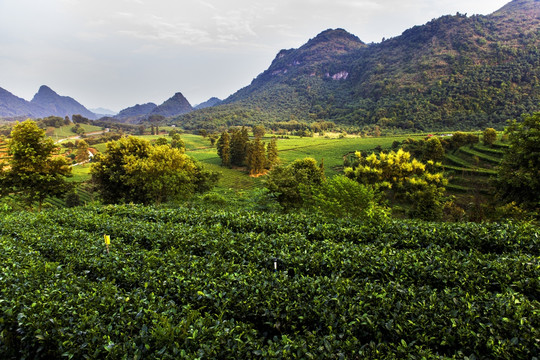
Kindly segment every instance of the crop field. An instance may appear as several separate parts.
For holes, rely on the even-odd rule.
[[[56,140],[57,139],[69,138],[70,137],[76,136],[78,135],[71,130],[74,126],[73,124],[69,125],[63,126],[59,128],[53,128],[53,132],[51,135],[52,138]],[[80,124],[80,125],[85,131],[85,133],[97,132],[102,131],[102,128],[97,126],[86,124]]]
[[[540,229],[531,225],[499,224],[450,224],[397,221],[375,224],[332,220],[295,214],[283,215],[206,210],[199,208],[152,208],[137,206],[114,206],[4,215],[0,220],[0,349],[1,359],[102,358],[164,359],[285,358],[374,359],[420,358],[431,359],[532,359],[540,353]],[[110,247],[105,246],[104,235],[110,235]]]
[[[501,162],[504,152],[505,144],[500,145],[496,144],[492,147],[479,144],[461,147],[455,151],[447,153],[444,162],[445,176],[450,180],[447,189],[450,193],[480,193],[486,195],[492,194],[493,190],[490,179],[496,177],[496,166]]]
[[[300,138],[292,137],[289,139],[278,139],[279,158],[285,163],[291,162],[297,159],[308,157],[313,157],[319,162],[324,159],[325,168],[327,176],[335,175],[343,166],[344,156],[351,152],[372,150],[379,145],[384,149],[389,149],[394,141],[403,141],[408,136],[401,136],[397,137],[389,137],[367,138],[356,137],[334,138],[319,137],[307,138]]]

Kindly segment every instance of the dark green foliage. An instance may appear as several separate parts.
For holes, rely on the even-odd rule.
[[[75,190],[68,192],[65,196],[65,206],[69,208],[70,208],[82,205],[81,204],[81,200],[79,195]]]
[[[132,156],[136,158],[147,158],[150,153],[150,143],[142,139],[132,137],[128,137],[107,143],[107,149],[105,153],[101,153],[97,155],[91,171],[92,175],[92,181],[99,190],[100,195],[105,203],[119,203],[123,201],[139,203],[144,202],[145,199],[144,194],[136,191],[126,184],[125,178],[128,174],[125,166],[127,162],[126,156]]]
[[[260,137],[256,137],[253,141],[249,142],[247,146],[247,151],[246,162],[248,170],[251,175],[255,175],[263,173],[266,169],[267,162],[266,153],[265,143],[261,141]]]
[[[508,202],[514,201],[527,207],[533,210],[540,210],[540,113],[536,113],[532,115],[524,117],[523,121],[519,123],[514,121],[507,129],[510,147],[506,151],[498,171],[497,182],[497,190],[500,197],[504,200]]]
[[[231,134],[230,149],[230,159],[231,165],[240,166],[244,166],[247,155],[247,148],[249,137],[247,128],[243,127],[242,126],[242,130],[234,129]]]
[[[347,217],[369,221],[379,222],[388,219],[389,210],[384,206],[378,205],[381,201],[381,193],[377,191],[372,187],[361,184],[344,176],[339,175],[322,182],[320,186],[313,186],[309,188],[309,193],[303,195],[306,209],[310,212],[316,213],[329,218],[338,218]],[[301,194],[304,189],[300,188]]]
[[[310,158],[296,160],[288,165],[277,166],[270,172],[265,184],[266,188],[275,196],[280,204],[286,211],[294,208],[298,208],[302,206],[305,198],[311,195],[312,188],[321,185],[324,179],[324,169],[318,166],[316,161]]]
[[[68,116],[64,118],[56,116],[50,116],[45,118],[36,120],[38,127],[43,128],[51,127],[58,128],[59,128],[66,125],[70,125],[71,122]]]
[[[277,138],[273,137],[267,147],[267,163],[266,168],[270,169],[279,162],[278,153],[277,142]]]
[[[540,271],[537,265],[540,248],[538,226],[509,224],[439,224],[405,221],[389,221],[368,225],[353,219],[337,220],[301,214],[280,215],[192,208],[159,209],[136,206],[110,206],[46,212],[39,215],[24,213],[0,217],[0,353],[3,359],[100,358],[174,359],[179,358],[229,359],[260,358],[392,359],[411,358],[442,359],[533,359],[540,351],[538,340]],[[103,234],[111,235],[110,255],[105,250]]]
[[[181,139],[180,134],[176,133],[170,135],[172,138],[170,147],[171,146],[173,148],[179,149],[180,151],[185,152],[185,144],[183,140]]]
[[[222,166],[229,166],[231,165],[230,158],[230,136],[228,132],[223,132],[218,140],[216,145],[217,149],[218,156],[221,158],[222,162]]]

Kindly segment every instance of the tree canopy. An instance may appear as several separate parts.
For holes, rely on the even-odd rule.
[[[37,202],[40,210],[44,200],[50,196],[58,196],[63,194],[71,188],[64,178],[71,175],[71,169],[64,157],[53,157],[53,153],[56,147],[52,139],[46,137],[44,130],[40,129],[34,121],[28,120],[21,123],[17,122],[12,131],[8,147],[10,157],[6,165],[0,165],[0,181],[2,194],[17,194],[26,206],[30,207]]]
[[[139,203],[159,203],[187,198],[198,192],[208,191],[217,182],[218,174],[214,172],[203,169],[202,165],[184,153],[182,149],[173,148],[168,145],[161,145],[151,146],[147,140],[131,137],[127,137],[108,143],[106,152],[97,156],[91,169],[92,179],[105,202],[110,203],[130,202]]]
[[[540,112],[525,117],[522,122],[518,123],[514,120],[507,129],[510,146],[504,156],[498,171],[497,183],[498,195],[504,200],[509,202],[513,201],[517,203],[522,204],[529,208],[538,210],[540,207]]]
[[[324,179],[324,169],[312,158],[305,158],[303,159],[298,159],[287,165],[276,166],[269,174],[266,185],[270,192],[274,194],[281,205],[286,210],[303,206],[303,197],[301,193],[301,187],[303,193],[310,192],[310,187],[321,185]]]
[[[425,164],[411,157],[410,153],[400,149],[396,152],[372,154],[364,158],[360,152],[355,153],[357,158],[354,166],[345,169],[346,176],[357,181],[362,184],[375,186],[387,192],[389,196],[396,200],[406,202],[411,208],[411,216],[432,220],[438,218],[442,210],[440,202],[444,193],[445,180],[442,173],[432,173]],[[434,163],[430,160],[427,165],[433,167]]]

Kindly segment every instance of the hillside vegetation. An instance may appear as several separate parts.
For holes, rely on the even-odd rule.
[[[377,125],[391,129],[433,131],[442,129],[467,130],[489,126],[501,129],[507,120],[517,118],[522,114],[537,111],[540,100],[540,5],[538,0],[514,0],[496,13],[486,16],[448,15],[405,31],[402,35],[379,43],[366,45],[354,36],[341,29],[324,31],[299,49],[283,50],[276,57],[269,68],[258,76],[251,84],[225,100],[223,105],[198,111],[176,118],[175,122],[189,128],[198,127],[207,128],[262,123],[269,127],[276,126],[276,122],[297,119],[304,121],[332,120],[339,124],[360,127]]]

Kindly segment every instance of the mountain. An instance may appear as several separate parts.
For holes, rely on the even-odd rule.
[[[123,121],[134,122],[134,120],[139,120],[144,117],[151,113],[157,106],[155,103],[151,103],[141,104],[136,104],[135,106],[129,107],[120,111],[114,118]]]
[[[53,115],[62,117],[71,116],[74,114],[78,114],[90,119],[96,119],[97,116],[71,97],[59,95],[47,86],[43,85],[39,89],[33,98],[30,103],[42,109],[40,117],[44,117]]]
[[[0,117],[10,118],[23,117],[35,117],[35,113],[37,113],[37,109],[34,107],[27,101],[14,95],[8,91],[0,87]]]
[[[194,109],[200,110],[201,109],[212,107],[216,106],[222,103],[222,100],[216,97],[213,97],[208,100],[202,103],[195,106],[194,105]]]
[[[4,89],[0,88],[0,117],[15,119],[16,118],[41,118],[51,116],[58,116],[63,117],[78,114],[90,119],[96,119],[97,116],[75,100],[66,96],[61,96],[43,84],[30,102],[16,96]]]
[[[138,123],[152,115],[159,115],[165,117],[172,117],[191,112],[193,109],[186,98],[179,92],[178,92],[159,106],[153,103],[147,103],[142,105],[136,104],[138,105],[121,110],[114,118],[122,122],[134,123]]]
[[[157,107],[151,111],[150,115],[161,115],[167,117],[178,116],[178,115],[187,113],[192,111],[193,109],[187,99],[179,92],[176,92],[173,96]]]
[[[113,116],[117,114],[117,112],[104,108],[96,108],[92,109],[88,109],[95,114],[99,115],[108,116]]]
[[[185,127],[214,127],[260,123],[276,127],[276,122],[302,121],[309,122],[328,120],[358,129],[379,127],[401,130],[425,130],[480,129],[490,127],[502,128],[508,119],[519,118],[521,114],[540,110],[540,0],[514,0],[493,14],[468,16],[461,14],[443,16],[424,25],[411,28],[394,38],[375,44],[365,44],[356,37],[342,29],[326,30],[299,48],[280,51],[267,70],[254,79],[251,84],[225,99],[221,105],[193,112],[176,119]]]

